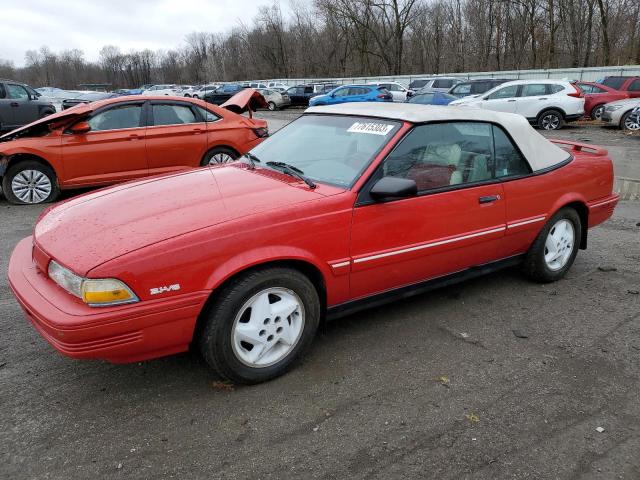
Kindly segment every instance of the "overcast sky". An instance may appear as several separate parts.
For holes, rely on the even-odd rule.
[[[46,45],[54,51],[76,48],[83,50],[87,60],[96,60],[101,47],[105,45],[119,46],[123,52],[135,49],[171,49],[183,44],[186,35],[195,31],[224,32],[239,24],[240,20],[248,24],[255,16],[260,5],[271,5],[272,0],[47,0],[0,0],[2,23],[0,30],[0,59],[13,61],[16,66],[23,66],[25,51]],[[289,12],[290,0],[279,0],[284,14]]]

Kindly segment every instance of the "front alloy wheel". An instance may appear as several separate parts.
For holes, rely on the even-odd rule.
[[[240,309],[235,319],[232,331],[232,343],[234,353],[240,362],[250,367],[261,368],[272,365],[286,358],[295,347],[300,339],[305,323],[305,316],[304,305],[298,296],[293,291],[282,288],[268,288],[259,292],[249,299]]]
[[[565,219],[562,219],[555,223],[549,232],[545,243],[544,258],[548,268],[553,271],[557,271],[563,268],[567,263],[573,252],[575,241],[575,231],[571,222]]]
[[[37,161],[24,161],[10,167],[6,174],[2,179],[2,189],[8,201],[15,204],[38,204],[52,201],[56,199],[59,194],[59,189],[57,183],[55,174],[51,168]]]
[[[284,267],[270,267],[244,272],[214,292],[214,300],[203,314],[202,323],[198,335],[200,349],[207,363],[225,379],[238,383],[253,384],[269,380],[283,374],[291,368],[299,357],[309,348],[319,324],[321,312],[320,299],[316,288],[309,278],[300,271]]]
[[[640,115],[636,114],[633,114],[633,112],[629,112],[624,115],[622,122],[623,129],[631,131],[636,131],[640,130]]]
[[[235,161],[238,157],[237,153],[227,148],[223,147],[218,147],[211,150],[206,154],[201,163],[201,166],[214,165],[229,163]]]

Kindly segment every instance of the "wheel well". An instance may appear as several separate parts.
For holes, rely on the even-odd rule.
[[[563,118],[566,117],[566,113],[562,108],[556,107],[547,107],[540,111],[539,113],[536,117],[536,121],[540,121],[539,120],[542,114],[548,111],[553,110],[560,112],[562,114]]]
[[[327,305],[326,292],[326,288],[323,276],[319,269],[312,264],[302,260],[295,260],[283,260],[271,261],[255,265],[240,271],[229,277],[214,289],[205,303],[198,317],[194,331],[193,339],[197,338],[202,330],[206,321],[206,317],[209,310],[217,299],[219,292],[227,285],[242,275],[258,270],[274,267],[282,267],[294,269],[305,275],[313,284],[317,290],[321,306],[321,318],[324,319]]]
[[[220,148],[222,148],[230,150],[236,154],[236,155],[240,156],[240,153],[234,148],[230,146],[226,145],[215,145],[207,150],[202,158],[203,161],[209,153],[214,150]]]
[[[587,248],[588,224],[588,209],[586,205],[580,201],[576,201],[568,204],[562,208],[573,208],[578,213],[581,223],[581,236],[579,248],[583,250]]]
[[[17,153],[9,156],[6,172],[10,168],[15,165],[25,161],[34,161],[40,163],[45,166],[51,169],[57,175],[52,165],[47,161],[41,157],[32,154],[22,153]]]

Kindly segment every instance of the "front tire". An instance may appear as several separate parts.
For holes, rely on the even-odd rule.
[[[523,268],[526,275],[533,280],[542,283],[554,282],[564,277],[576,258],[582,231],[581,219],[575,209],[569,207],[565,207],[552,216],[540,232],[527,253]]]
[[[275,111],[276,109],[277,108],[275,103],[271,101],[269,102],[268,103],[268,110],[271,111]]]
[[[318,294],[312,282],[299,271],[287,268],[273,267],[249,272],[232,281],[217,294],[217,298],[205,314],[206,322],[199,338],[200,349],[206,361],[220,376],[235,383],[252,384],[263,382],[280,376],[287,372],[311,345],[319,324],[321,312]]]
[[[636,131],[640,130],[640,115],[632,115],[633,111],[629,111],[623,115],[621,120],[620,125],[623,130],[632,131]]]
[[[561,112],[554,110],[544,110],[538,117],[537,125],[540,129],[549,130],[557,130],[562,128],[564,124],[564,118]]]
[[[23,205],[28,204],[36,204],[52,202],[58,197],[60,192],[55,172],[48,166],[36,161],[30,160],[20,162],[10,167],[2,179],[2,188],[5,196],[10,203]]]
[[[201,162],[201,166],[214,165],[229,163],[235,161],[239,157],[238,153],[231,149],[226,147],[217,147],[208,151],[203,158]]]
[[[605,107],[603,103],[602,105],[598,105],[592,109],[590,116],[592,120],[601,120],[602,115]]]

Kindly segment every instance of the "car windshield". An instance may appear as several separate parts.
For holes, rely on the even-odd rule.
[[[375,156],[392,137],[402,124],[393,120],[346,116],[312,115],[305,115],[286,126],[254,148],[251,152],[264,166],[267,162],[284,162],[302,171],[304,175],[315,182],[324,183],[348,189],[359,177]]]

